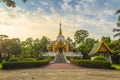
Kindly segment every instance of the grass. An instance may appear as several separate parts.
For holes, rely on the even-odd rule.
[[[0,64],[0,69],[2,69],[2,64]]]
[[[114,69],[120,70],[120,64],[112,64],[112,67],[116,68]]]

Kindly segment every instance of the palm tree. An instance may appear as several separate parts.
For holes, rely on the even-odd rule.
[[[114,37],[118,37],[119,36],[120,38],[120,15],[119,15],[117,24],[117,28],[113,28],[113,32],[117,32],[116,33],[114,36]],[[116,11],[116,14],[120,14],[120,9]]]

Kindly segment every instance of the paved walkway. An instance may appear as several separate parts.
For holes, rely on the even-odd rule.
[[[80,67],[73,65],[69,63],[53,63],[48,65],[42,68],[46,69],[80,69]]]
[[[28,69],[12,70],[0,70],[0,80],[120,80],[120,71],[114,70],[109,70],[99,69],[95,69],[83,68],[75,66],[70,64],[62,63],[53,63],[55,64],[51,64],[42,68],[34,68]]]

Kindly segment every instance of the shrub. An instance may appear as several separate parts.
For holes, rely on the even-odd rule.
[[[76,59],[78,60],[83,59],[79,56],[68,56],[66,57],[68,60],[72,59]]]
[[[2,55],[0,51],[0,63],[2,63]]]
[[[2,64],[2,69],[10,69],[23,68],[28,68],[37,67],[41,67],[46,65],[49,64],[49,60],[45,59],[47,60],[35,61],[23,61],[11,63],[12,62],[7,62]]]
[[[105,61],[101,60],[102,61],[98,60],[71,60],[71,63],[76,65],[84,67],[97,68],[103,68],[106,69],[104,68],[109,69],[111,68],[111,63],[109,61]]]
[[[100,60],[107,61],[107,59],[103,56],[97,56],[92,60]]]
[[[35,58],[25,58],[21,61],[37,61],[37,59]]]
[[[9,59],[8,62],[16,62],[20,61],[20,59],[16,57],[13,57]]]

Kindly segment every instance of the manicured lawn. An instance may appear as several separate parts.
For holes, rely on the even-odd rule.
[[[120,70],[120,64],[112,64],[112,67],[116,68],[114,69]]]
[[[2,64],[0,64],[0,70],[2,68]]]

